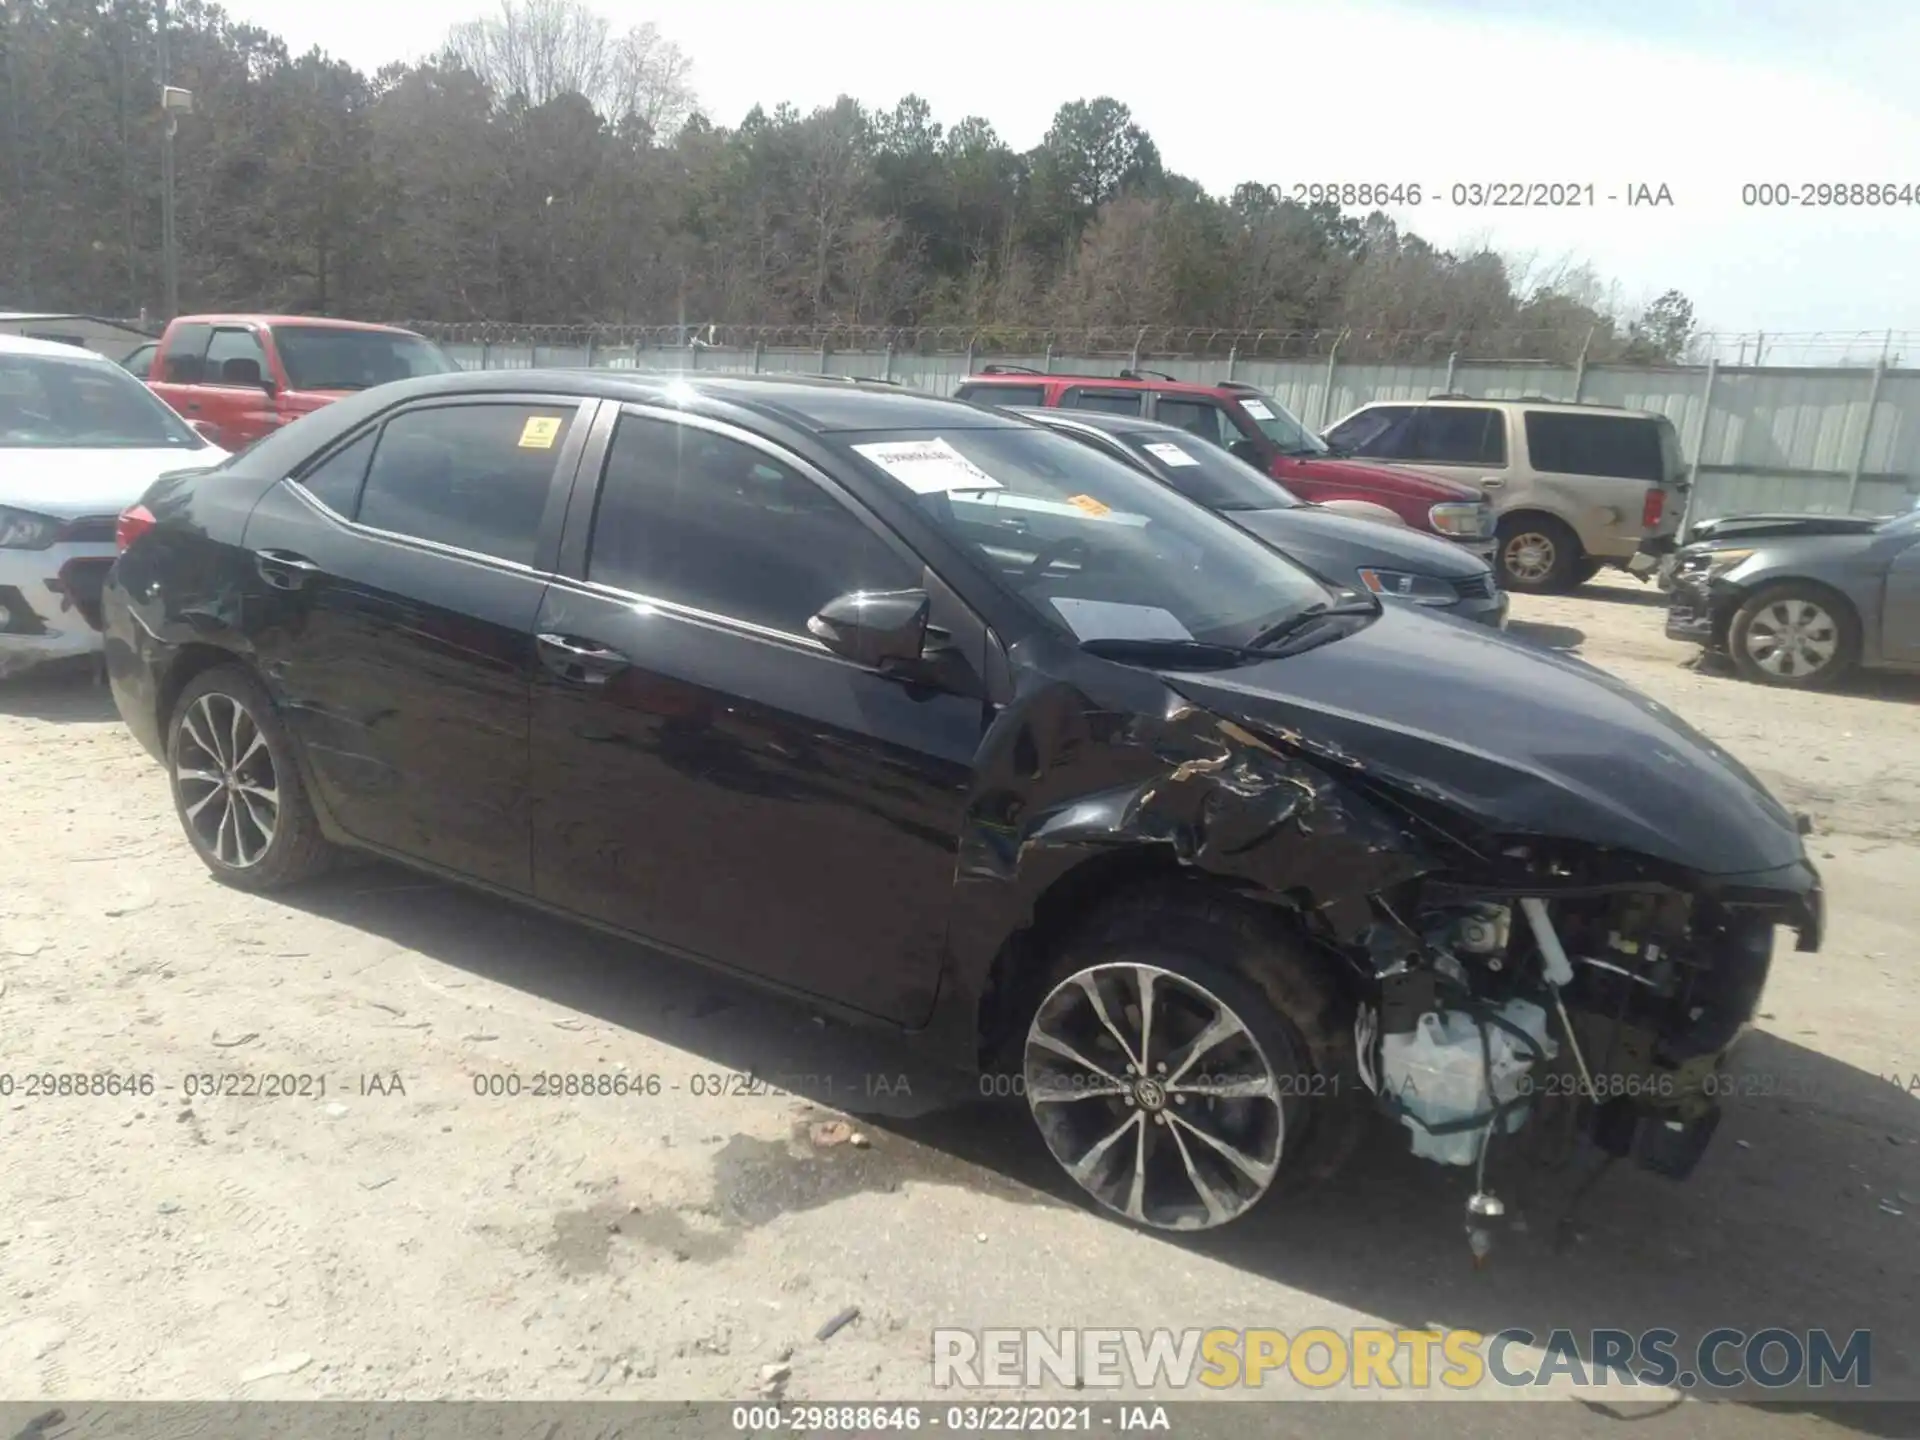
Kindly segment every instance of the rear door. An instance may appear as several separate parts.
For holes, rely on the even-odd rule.
[[[825,601],[852,589],[901,590],[930,584],[921,561],[801,458],[752,433],[674,412],[608,408],[576,490],[559,577],[540,608],[541,667],[534,679],[532,731],[536,896],[683,952],[907,1024],[929,1014],[939,978],[971,763],[988,717],[982,696],[932,689],[868,671],[828,653],[806,626]],[[951,631],[967,654],[984,656],[985,628],[933,585],[933,623]]]
[[[594,402],[554,396],[502,396],[418,402],[366,427],[266,494],[249,520],[243,543],[254,552],[254,582],[241,599],[263,672],[309,760],[318,796],[345,831],[366,844],[508,890],[531,890],[528,784],[528,706],[534,658],[532,631],[557,549],[571,473]]]
[[[1528,464],[1541,507],[1554,509],[1573,524],[1590,555],[1614,558],[1632,555],[1650,530],[1657,533],[1667,521],[1672,479],[1669,473],[1678,445],[1662,444],[1662,423],[1651,417],[1552,410],[1526,410],[1523,421]]]
[[[211,324],[183,323],[171,326],[165,335],[149,380],[150,388],[178,413],[189,420],[209,420],[202,406],[206,356],[212,333]]]

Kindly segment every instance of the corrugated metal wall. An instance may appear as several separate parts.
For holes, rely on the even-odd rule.
[[[1920,494],[1920,371],[1872,369],[1570,367],[1545,363],[1341,364],[1333,360],[1150,359],[1155,370],[1193,381],[1239,380],[1268,390],[1311,427],[1324,428],[1370,400],[1419,398],[1446,390],[1493,398],[1539,395],[1660,411],[1673,419],[1699,475],[1691,519],[1755,511],[1836,512],[1883,513],[1905,510]],[[964,352],[932,355],[786,349],[572,348],[506,344],[444,346],[464,367],[497,369],[596,366],[718,373],[826,373],[888,378],[946,395],[988,358]],[[994,354],[992,361],[1043,370],[1111,374],[1128,363],[1127,358]]]

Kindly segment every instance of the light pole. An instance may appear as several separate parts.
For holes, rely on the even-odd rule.
[[[180,114],[192,114],[192,92],[170,85],[169,24],[167,0],[160,0],[157,6],[158,62],[163,120],[162,151],[162,256],[165,320],[170,321],[178,315],[178,254],[175,215],[175,139]]]

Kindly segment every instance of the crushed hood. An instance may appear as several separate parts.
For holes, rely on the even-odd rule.
[[[1332,483],[1344,483],[1371,490],[1402,494],[1416,488],[1429,490],[1431,503],[1452,502],[1484,502],[1484,492],[1473,485],[1418,469],[1382,466],[1355,459],[1326,456],[1284,456],[1275,470],[1274,477],[1284,484],[1294,475]]]
[[[1635,852],[1706,874],[1728,875],[1772,869],[1805,859],[1795,820],[1734,757],[1664,707],[1588,664],[1453,618],[1389,606],[1377,620],[1345,638],[1286,657],[1225,671],[1166,675],[1167,681],[1196,702],[1403,791],[1447,805],[1487,832],[1555,837]]]
[[[1864,534],[1873,530],[1889,518],[1885,516],[1800,514],[1757,514],[1729,516],[1700,522],[1689,533],[1689,543],[1750,539],[1759,540],[1790,537]]]

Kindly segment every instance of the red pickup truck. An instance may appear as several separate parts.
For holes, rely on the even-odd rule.
[[[388,326],[306,316],[242,315],[196,315],[177,318],[165,329],[145,377],[151,389],[209,439],[228,451],[237,451],[274,430],[353,391],[412,376],[450,372],[460,368],[436,346],[415,332]]]

